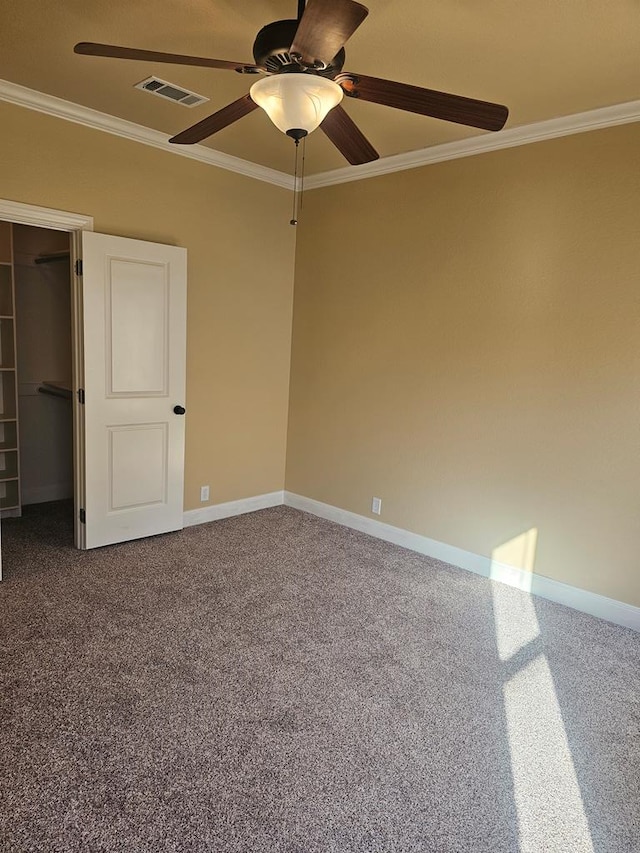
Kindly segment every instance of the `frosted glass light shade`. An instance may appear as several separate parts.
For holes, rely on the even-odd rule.
[[[253,101],[265,110],[270,119],[282,132],[286,133],[291,130],[303,130],[309,133],[317,128],[332,108],[339,104],[343,97],[343,90],[338,84],[326,78],[311,74],[297,73],[288,73],[262,78],[251,86],[250,95]]]

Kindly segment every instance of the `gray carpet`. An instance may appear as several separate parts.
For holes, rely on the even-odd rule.
[[[1,524],[5,579],[0,588],[2,687],[0,731],[0,848],[8,853],[90,851],[229,851],[473,853],[630,853],[640,851],[640,635],[508,588],[288,508],[280,507],[159,537],[88,552],[72,549],[69,507],[44,506]]]

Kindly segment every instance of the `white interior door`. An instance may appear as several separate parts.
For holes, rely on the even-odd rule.
[[[185,433],[186,297],[186,249],[88,232],[81,233],[82,270],[76,313],[82,317],[82,355],[76,366],[78,388],[84,389],[84,405],[79,403],[76,424],[76,446],[78,513],[76,543],[83,548],[92,548],[183,528],[184,437]]]

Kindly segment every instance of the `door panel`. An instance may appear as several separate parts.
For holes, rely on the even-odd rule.
[[[169,295],[168,266],[146,263],[134,264],[117,259],[111,259],[107,279],[107,362],[110,372],[108,383],[108,396],[132,395],[137,396],[164,396],[168,393]]]
[[[113,512],[134,508],[161,504],[166,501],[168,490],[168,432],[166,424],[142,424],[133,426],[109,427],[111,480],[109,510]],[[143,478],[131,478],[131,470],[143,468],[147,475]]]
[[[85,405],[80,406],[82,437],[77,446],[85,451],[80,469],[84,469],[81,505],[85,510],[85,522],[78,541],[80,547],[90,548],[178,529],[183,527],[184,417],[174,413],[175,405],[185,405],[186,309],[186,253],[185,249],[89,232],[82,233],[83,378]]]

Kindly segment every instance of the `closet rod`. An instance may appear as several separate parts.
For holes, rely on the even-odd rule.
[[[72,394],[70,390],[56,388],[44,385],[37,388],[39,393],[56,397],[68,400],[72,400]]]
[[[63,260],[67,260],[71,257],[69,252],[62,252],[60,253],[55,253],[44,255],[39,256],[34,258],[35,264],[41,264],[59,261]]]

